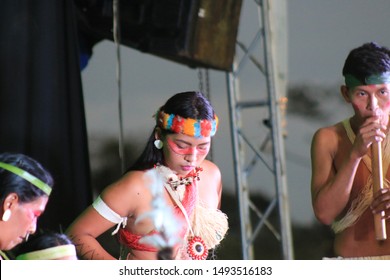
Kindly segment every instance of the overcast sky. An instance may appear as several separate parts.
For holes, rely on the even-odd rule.
[[[305,83],[309,84],[328,85],[334,88],[335,97],[323,100],[324,105],[331,113],[331,117],[321,122],[294,116],[288,116],[287,130],[288,134],[285,143],[287,162],[287,174],[290,199],[291,216],[296,221],[305,223],[313,220],[310,198],[310,144],[313,133],[319,127],[336,121],[349,114],[348,107],[340,105],[338,87],[342,81],[341,69],[349,50],[371,40],[390,47],[389,17],[390,0],[287,0],[287,24],[286,28],[287,44],[288,83],[292,85]],[[151,131],[153,125],[152,114],[174,93],[182,91],[199,89],[198,71],[191,68],[125,47],[121,48],[123,111],[126,142],[135,139],[146,139]],[[92,147],[106,136],[118,134],[118,117],[115,45],[110,41],[103,41],[94,47],[94,53],[87,67],[82,73],[87,123]],[[233,186],[233,170],[231,155],[225,151],[231,151],[226,80],[225,73],[220,71],[210,71],[210,90],[211,100],[221,120],[221,127],[214,139],[214,160],[220,167],[223,175],[224,185],[228,188]],[[251,0],[244,0],[241,16],[242,26],[248,26],[248,20],[254,19],[253,26],[257,28],[256,14]],[[239,36],[248,35],[250,28],[240,29]],[[256,85],[251,86],[251,81],[245,81],[255,90]],[[250,78],[255,82],[256,78]]]

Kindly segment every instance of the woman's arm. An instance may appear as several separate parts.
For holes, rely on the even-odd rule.
[[[106,251],[97,240],[97,237],[118,224],[105,218],[92,206],[90,206],[73,222],[67,230],[67,234],[72,240],[76,246],[77,251],[79,258],[84,259],[116,259]],[[127,174],[117,182],[107,187],[101,194],[101,198],[107,206],[120,217],[129,217],[135,210],[138,204],[137,195],[133,195],[139,183],[139,174]]]
[[[114,260],[115,258],[108,253],[101,245],[96,238],[114,226],[114,223],[111,222],[102,217],[92,206],[89,206],[70,226],[67,230],[67,234],[71,239],[74,244],[75,244],[78,256],[81,259],[94,260]]]

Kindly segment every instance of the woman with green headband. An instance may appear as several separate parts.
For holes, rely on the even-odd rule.
[[[29,235],[35,232],[38,218],[44,212],[53,184],[52,175],[35,160],[23,154],[15,154],[5,153],[0,155],[0,251],[0,259],[8,259],[4,251],[10,250],[20,243],[28,239]]]
[[[74,245],[71,241],[68,236],[62,233],[53,232],[49,231],[41,231],[31,236],[28,241],[21,244],[15,249],[13,250],[13,254],[16,255],[16,260],[77,260],[76,250]]]
[[[155,112],[155,125],[143,152],[121,179],[107,187],[91,206],[71,225],[67,232],[76,246],[80,259],[116,259],[97,242],[97,237],[114,226],[113,234],[117,234],[121,247],[119,259],[206,259],[209,250],[215,248],[223,239],[228,227],[226,215],[219,210],[221,198],[222,187],[220,170],[215,164],[206,159],[211,145],[211,137],[215,135],[218,127],[218,118],[209,102],[201,92],[190,92],[177,93]]]
[[[313,136],[311,151],[312,165],[312,176],[311,189],[313,210],[318,220],[324,224],[330,225],[335,234],[334,245],[334,257],[352,259],[390,259],[390,139],[389,126],[390,104],[390,50],[375,43],[366,43],[350,52],[345,62],[342,73],[345,79],[345,84],[341,86],[341,93],[346,102],[351,105],[354,112],[352,116],[333,125],[321,128]],[[383,183],[383,188],[376,188]]]

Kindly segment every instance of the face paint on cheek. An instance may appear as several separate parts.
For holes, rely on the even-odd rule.
[[[196,153],[200,155],[204,155],[207,154],[209,149],[201,149],[194,147],[182,148],[178,146],[175,142],[169,139],[167,139],[167,142],[170,149],[175,153],[181,155],[191,155],[195,153],[195,151],[196,149]]]
[[[167,142],[170,149],[171,150],[175,153],[181,155],[186,155],[191,154],[193,153],[193,149],[192,147],[184,148],[179,147],[175,142],[169,139],[167,139]]]
[[[27,216],[30,221],[33,221],[39,218],[39,217],[42,213],[42,212],[38,210],[34,211],[35,210],[28,209],[27,212]]]
[[[39,218],[41,216],[42,212],[40,211],[34,211],[33,213],[34,217]]]
[[[359,106],[358,105],[353,103],[352,106],[354,110],[359,110]]]

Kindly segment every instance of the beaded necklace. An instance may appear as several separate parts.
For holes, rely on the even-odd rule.
[[[200,167],[197,167],[185,177],[178,177],[173,171],[166,167],[160,165],[154,167],[158,169],[159,173],[163,175],[166,179],[167,183],[165,186],[166,189],[179,208],[182,212],[187,222],[190,234],[187,241],[187,252],[190,257],[194,260],[203,260],[207,258],[208,254],[208,250],[202,238],[194,233],[186,210],[181,202],[183,194],[180,194],[179,186],[188,186],[200,180],[199,173],[204,170]]]

